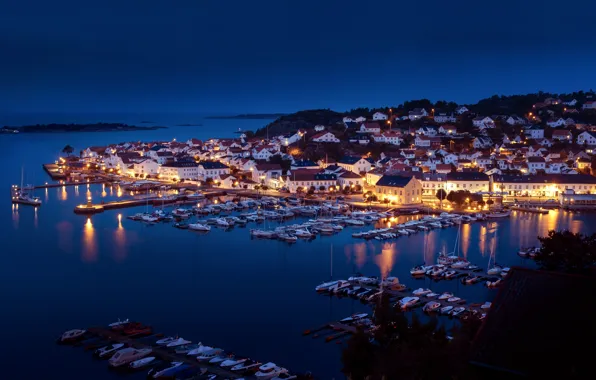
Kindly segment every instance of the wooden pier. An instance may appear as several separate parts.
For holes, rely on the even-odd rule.
[[[152,352],[149,356],[154,356],[161,361],[168,362],[176,361],[184,363],[197,368],[205,368],[211,373],[215,374],[223,378],[232,379],[247,377],[242,375],[208,363],[199,363],[195,358],[182,354],[176,354],[164,348],[165,347],[154,346],[141,342],[133,338],[125,336],[115,331],[106,328],[98,327],[92,327],[86,330],[92,335],[113,343],[121,343],[134,348],[141,349],[151,348]]]

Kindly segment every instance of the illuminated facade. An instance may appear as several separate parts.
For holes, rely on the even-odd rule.
[[[419,180],[412,176],[385,175],[375,184],[375,194],[380,201],[389,200],[394,205],[405,205],[403,206],[420,204],[422,201],[422,185]]]
[[[550,174],[548,175],[531,175],[521,176],[501,175],[493,176],[492,187],[492,191],[497,192],[502,192],[512,196],[556,197],[568,190],[573,190],[575,194],[592,194],[596,193],[596,177],[588,175],[576,174]]]

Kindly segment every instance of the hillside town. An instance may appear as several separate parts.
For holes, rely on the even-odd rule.
[[[571,202],[596,202],[596,179],[593,175],[596,143],[596,125],[582,120],[593,118],[596,113],[596,97],[589,93],[581,104],[577,99],[545,98],[534,104],[522,115],[510,114],[490,115],[474,113],[468,106],[449,104],[448,109],[429,108],[389,109],[359,115],[345,114],[341,119],[325,124],[317,124],[282,134],[265,136],[239,131],[237,138],[213,138],[206,140],[132,142],[84,148],[78,156],[62,157],[60,163],[69,171],[94,169],[105,173],[138,179],[153,179],[165,182],[188,183],[225,189],[268,190],[307,196],[321,194],[354,194],[396,206],[412,206],[427,202],[438,202],[451,193],[479,194],[482,199],[493,197],[542,199]]]

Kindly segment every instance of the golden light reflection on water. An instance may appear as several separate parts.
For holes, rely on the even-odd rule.
[[[49,191],[47,187],[45,189],[45,201],[47,204],[49,197]]]
[[[105,184],[106,183],[102,184],[102,190],[101,195],[102,197],[106,197],[107,195]]]
[[[361,269],[365,264],[367,260],[367,253],[366,246],[364,242],[361,242],[354,244],[353,248],[354,258],[354,263],[358,269]]]
[[[19,204],[14,204],[13,202],[12,207],[12,218],[13,224],[15,228],[18,228],[19,222]]]
[[[77,184],[75,187],[74,185],[75,195],[77,198],[79,195],[79,187]]]
[[[486,253],[486,244],[487,238],[486,240],[487,229],[485,225],[481,225],[480,229],[479,242],[479,251],[482,257],[485,257]]]
[[[60,199],[63,201],[66,201],[68,199],[68,195],[65,186],[62,186],[60,195]]]
[[[467,259],[470,242],[471,226],[470,224],[463,224],[461,227],[461,237],[460,241],[461,247],[461,251],[463,255],[463,257]],[[455,253],[459,255],[459,251]]]
[[[34,207],[34,228],[38,228],[38,207]]]
[[[123,194],[122,189],[120,186],[118,186],[117,195],[118,198],[122,197]]]
[[[126,246],[126,232],[123,227],[122,222],[122,214],[118,214],[117,218],[118,222],[118,226],[114,234],[114,259],[117,261],[123,261],[127,257]]]
[[[374,260],[377,266],[379,267],[381,276],[383,278],[387,277],[391,271],[393,267],[397,253],[396,247],[395,243],[383,243],[381,249],[381,253],[374,256]]]
[[[87,222],[85,224],[83,232],[82,257],[83,261],[90,262],[95,262],[97,259],[97,245],[94,228],[92,223],[91,218],[87,218]]]

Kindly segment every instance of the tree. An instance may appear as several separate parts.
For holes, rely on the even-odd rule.
[[[447,198],[447,192],[442,188],[438,190],[436,194],[436,198],[440,200],[440,206],[442,209],[442,204],[443,200]]]
[[[486,202],[486,203],[489,207],[493,205],[494,203],[494,201],[493,200],[489,198]]]
[[[68,145],[67,145],[63,148],[62,153],[68,154],[66,155],[69,156],[73,153],[74,149],[72,146]]]
[[[356,192],[361,192],[362,190],[362,186],[358,184],[357,183],[354,187],[353,191]]]
[[[327,188],[323,185],[322,184],[319,188],[319,191],[325,191],[326,189]]]
[[[311,195],[314,194],[314,193],[316,189],[314,186],[311,186],[308,190],[307,194]]]
[[[596,233],[589,235],[585,235],[578,233],[573,233],[568,230],[558,232],[551,229],[546,237],[537,237],[541,243],[541,248],[535,258],[536,262],[544,269],[551,270],[564,270],[570,272],[581,272],[585,271],[596,264]]]
[[[300,194],[304,192],[304,188],[300,186],[296,188],[296,193]]]
[[[209,177],[205,179],[205,184],[208,186],[212,186],[214,183],[214,179],[210,177]]]

